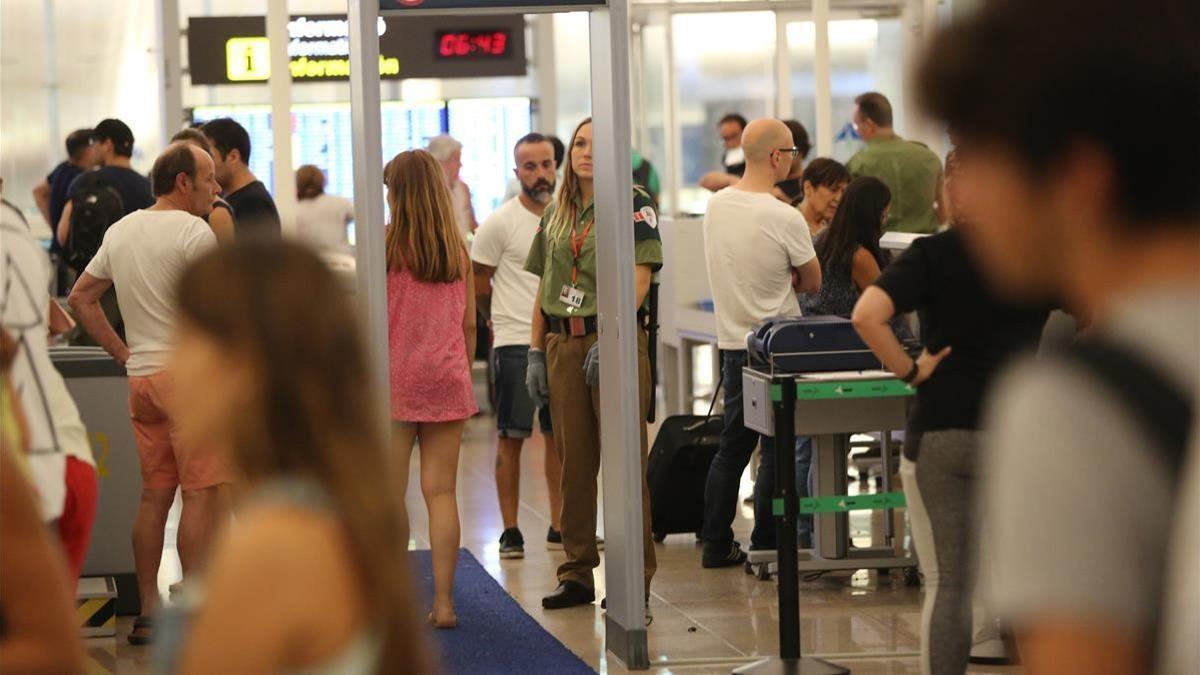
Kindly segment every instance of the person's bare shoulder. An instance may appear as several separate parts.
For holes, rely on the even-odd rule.
[[[240,517],[226,544],[224,555],[231,559],[251,559],[258,561],[256,565],[263,566],[278,562],[287,562],[285,574],[308,574],[319,571],[320,567],[336,563],[336,558],[341,558],[346,545],[343,528],[334,516],[298,506],[273,505],[258,507]]]

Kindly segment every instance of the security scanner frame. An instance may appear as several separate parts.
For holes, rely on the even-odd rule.
[[[885,510],[885,541],[890,545],[894,539],[893,508],[904,505],[902,493],[891,493],[891,442],[886,430],[902,428],[908,419],[914,390],[886,371],[839,372],[802,374],[777,372],[771,367],[753,367],[743,370],[744,416],[747,427],[775,439],[776,457],[773,509],[777,520],[777,552],[750,552],[752,563],[766,565],[775,557],[778,568],[780,658],[760,661],[734,673],[798,673],[803,675],[850,673],[845,669],[817,659],[802,658],[800,646],[799,599],[799,574],[804,571],[910,567],[916,565],[915,558],[896,554],[892,548],[849,549],[849,510]],[[846,496],[847,443],[838,437],[865,430],[883,429],[884,494]],[[798,435],[811,436],[814,443],[813,463],[818,496],[799,500],[795,472],[795,442]],[[814,551],[801,553],[797,547],[797,521],[801,509],[814,514]]]
[[[640,429],[643,422],[638,405],[637,327],[634,276],[632,151],[629,141],[632,137],[630,77],[630,20],[628,0],[423,0],[349,0],[350,78],[353,139],[356,150],[354,169],[359,309],[374,373],[387,373],[388,358],[385,248],[361,243],[384,241],[384,229],[379,70],[379,45],[375,26],[385,7],[389,16],[417,16],[437,13],[464,16],[519,12],[529,14],[584,10],[589,12],[593,133],[594,143],[598,324],[600,355],[608,375],[601,381],[601,429],[603,501],[606,542],[605,584],[607,593],[606,649],[633,670],[650,667],[644,603]],[[377,377],[374,385],[379,424],[386,430],[389,394],[386,378]]]

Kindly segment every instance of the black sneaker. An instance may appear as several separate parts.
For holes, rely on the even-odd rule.
[[[746,553],[742,551],[739,543],[734,540],[726,551],[713,553],[707,546],[702,556],[702,567],[708,569],[730,567],[743,565],[747,559]]]
[[[563,546],[562,535],[560,531],[556,530],[551,526],[548,531],[546,539],[547,549],[553,551],[559,551],[563,550]]]
[[[502,534],[499,541],[500,543],[499,555],[501,559],[520,559],[524,557],[524,542],[522,534],[518,528],[508,528]]]

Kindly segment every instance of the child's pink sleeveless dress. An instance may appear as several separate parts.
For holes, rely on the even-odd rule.
[[[466,281],[462,280],[450,283],[432,283],[419,281],[405,269],[388,271],[389,343],[390,355],[391,419],[403,422],[440,422],[467,419],[477,412],[463,330],[463,318],[466,307]]]

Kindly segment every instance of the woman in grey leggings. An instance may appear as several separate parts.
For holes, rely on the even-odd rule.
[[[995,297],[985,285],[969,255],[960,229],[953,228],[918,240],[883,272],[875,285],[864,291],[851,317],[859,333],[887,368],[917,389],[916,402],[908,427],[901,469],[914,542],[926,580],[921,632],[922,672],[927,675],[959,675],[967,669],[971,645],[972,592],[979,528],[975,520],[976,479],[979,462],[979,414],[990,381],[1005,361],[1025,349],[1035,347],[1050,309],[1014,306]],[[919,311],[925,350],[915,361],[904,351],[888,325],[893,316]],[[947,159],[945,194],[953,220],[962,223],[962,208],[956,208],[958,166],[952,154]]]

